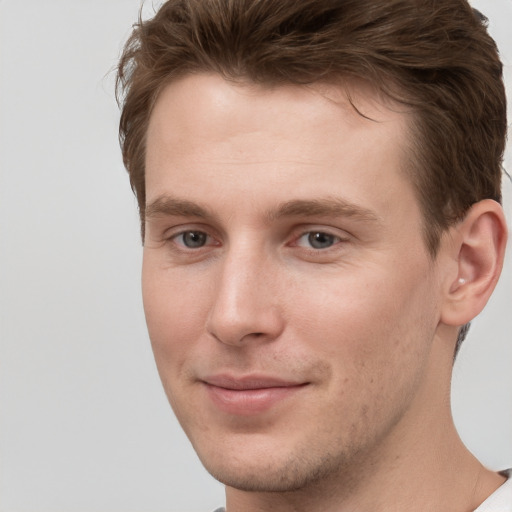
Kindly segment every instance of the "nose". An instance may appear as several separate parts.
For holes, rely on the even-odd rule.
[[[219,272],[215,283],[214,301],[207,322],[207,331],[215,338],[222,343],[234,346],[242,346],[252,341],[267,342],[272,341],[279,337],[284,327],[284,323],[277,292],[278,282],[272,269],[272,265],[267,258],[247,253],[251,251],[232,251],[220,264]]]

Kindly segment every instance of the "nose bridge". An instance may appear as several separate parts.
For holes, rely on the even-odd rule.
[[[272,261],[255,242],[251,240],[232,245],[226,252],[218,270],[214,300],[208,322],[208,331],[221,342],[229,344],[239,344],[254,338],[269,340],[278,336],[282,327],[281,320],[275,299],[277,284],[272,278]]]

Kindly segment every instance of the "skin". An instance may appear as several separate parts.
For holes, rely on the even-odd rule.
[[[498,277],[506,233],[501,208],[490,200],[477,205],[463,223],[444,235],[436,259],[429,255],[422,236],[422,213],[402,165],[409,143],[407,130],[412,116],[381,98],[365,84],[350,84],[352,101],[373,122],[357,114],[341,90],[331,86],[265,88],[229,83],[215,75],[201,74],[186,77],[165,87],[153,109],[147,136],[146,179],[147,204],[143,270],[143,295],[147,323],[160,376],[171,405],[206,469],[226,485],[227,512],[266,510],[433,510],[471,511],[503,482],[503,478],[484,469],[461,444],[451,420],[449,395],[453,350],[458,328],[483,307]],[[234,412],[221,393],[220,407],[211,381],[218,377],[234,379],[280,378],[289,389],[268,407],[254,407],[253,396]]]

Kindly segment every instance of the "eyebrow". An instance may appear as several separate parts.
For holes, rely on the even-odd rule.
[[[189,217],[208,218],[215,217],[207,209],[194,202],[184,199],[180,199],[169,196],[160,196],[145,207],[145,218],[153,218],[163,216],[178,216]]]
[[[381,219],[374,211],[360,206],[341,198],[331,197],[314,200],[292,200],[284,203],[275,210],[267,211],[267,217],[270,222],[283,217],[304,216],[337,217],[345,217],[352,218],[359,221],[368,221],[377,222]]]
[[[265,213],[265,218],[268,223],[287,217],[309,217],[313,216],[324,217],[347,217],[359,221],[379,222],[381,219],[374,211],[360,206],[341,198],[327,197],[327,198],[308,200],[291,200],[281,204],[277,208],[269,210]],[[177,198],[166,195],[157,198],[145,207],[145,218],[149,219],[162,216],[196,217],[202,219],[210,219],[218,217],[207,208],[189,200]]]

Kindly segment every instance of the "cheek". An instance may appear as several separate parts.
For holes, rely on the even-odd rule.
[[[432,276],[425,275],[425,269],[412,267],[393,272],[389,270],[385,273],[355,271],[344,280],[325,282],[321,289],[316,282],[314,287],[303,281],[303,299],[296,303],[297,310],[308,311],[307,316],[301,316],[302,324],[296,332],[309,333],[301,337],[304,341],[311,344],[310,348],[339,368],[332,373],[343,380],[347,379],[371,387],[372,382],[381,387],[387,382],[392,383],[401,379],[415,379],[414,374],[422,371],[437,325],[436,306],[433,293]],[[315,296],[313,289],[323,291]]]
[[[187,356],[194,348],[204,330],[205,323],[208,312],[209,296],[201,279],[188,277],[184,272],[174,272],[170,269],[163,269],[153,263],[150,257],[145,256],[142,275],[142,289],[144,308],[147,325],[157,366],[160,372],[162,380],[168,380],[179,376]]]
[[[302,341],[309,344],[309,350],[329,364],[331,378],[324,382],[326,392],[320,408],[324,411],[329,409],[333,425],[338,425],[340,438],[358,439],[362,442],[368,441],[382,429],[392,426],[414,401],[426,374],[431,340],[435,331],[435,318],[434,309],[425,315],[425,303],[429,291],[419,284],[403,287],[391,286],[394,280],[381,281],[377,287],[361,286],[362,281],[358,280],[359,285],[352,281],[352,288],[335,286],[330,291],[330,300],[325,297],[321,304],[310,300],[308,318],[302,326]]]

